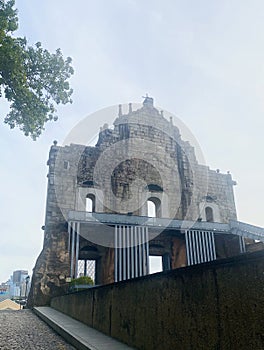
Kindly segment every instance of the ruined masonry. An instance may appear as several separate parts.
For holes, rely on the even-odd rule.
[[[75,144],[59,147],[55,141],[50,150],[48,164],[49,168],[44,241],[44,247],[35,265],[29,299],[29,305],[47,305],[52,297],[67,292],[68,286],[67,279],[89,274],[89,264],[93,264],[95,272],[93,277],[96,285],[112,283],[149,274],[149,256],[162,256],[163,271],[233,256],[263,246],[261,242],[256,246],[255,240],[264,241],[263,229],[254,226],[238,222],[236,212],[233,191],[234,182],[230,174],[223,174],[197,162],[194,149],[188,142],[182,140],[179,129],[164,117],[162,112],[155,108],[151,97],[145,97],[142,108],[133,111],[130,103],[128,113],[123,115],[121,104],[112,129],[105,125],[100,131],[97,143],[94,147]]]

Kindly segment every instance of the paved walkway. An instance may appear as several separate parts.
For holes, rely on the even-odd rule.
[[[131,350],[132,348],[82,323],[78,321],[73,319],[66,315],[56,310],[49,307],[37,307],[33,309],[39,316],[61,335],[70,343],[74,345],[77,349],[84,350]]]
[[[30,310],[22,310],[14,311],[2,310],[0,313],[0,350],[23,350],[21,349],[29,350],[74,350],[75,348],[67,343],[46,324]]]

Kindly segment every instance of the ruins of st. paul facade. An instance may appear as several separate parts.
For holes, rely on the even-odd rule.
[[[149,256],[158,256],[162,258],[163,270],[174,269],[237,255],[250,249],[250,244],[260,237],[262,230],[253,226],[238,222],[236,212],[233,189],[235,183],[229,173],[225,174],[198,163],[193,146],[182,138],[179,129],[163,116],[163,112],[155,108],[151,97],[146,97],[141,108],[134,111],[130,103],[127,115],[123,114],[121,105],[119,106],[118,115],[110,129],[106,124],[101,129],[95,146],[72,144],[59,147],[56,142],[51,146],[48,162],[49,167],[46,212],[43,249],[34,268],[29,304],[46,305],[52,297],[66,292],[68,287],[67,280],[80,276],[80,262],[82,262],[82,274],[89,275],[89,264],[93,264],[95,271],[94,277],[96,285],[112,283],[149,274]]]

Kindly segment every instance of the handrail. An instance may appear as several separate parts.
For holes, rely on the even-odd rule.
[[[238,235],[250,239],[264,241],[264,228],[245,223],[239,221],[231,220],[227,223],[210,222],[202,221],[195,221],[181,220],[166,218],[161,218],[123,214],[105,213],[77,211],[69,211],[68,216],[68,221],[76,221],[86,223],[103,224],[114,225],[118,224],[123,225],[144,225],[150,227],[159,229],[164,228],[184,231],[189,229],[196,230],[201,230],[212,231],[216,233],[231,234]]]

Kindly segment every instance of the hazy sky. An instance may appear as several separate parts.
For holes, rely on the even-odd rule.
[[[131,102],[142,103],[141,96],[147,93],[155,98],[155,104],[177,115],[190,129],[200,144],[207,164],[213,169],[219,168],[224,173],[229,170],[238,184],[235,188],[238,219],[264,227],[262,198],[264,190],[263,136],[264,126],[264,2],[260,0],[224,0],[220,1],[204,0],[144,0],[114,0],[110,1],[70,0],[17,0],[16,5],[19,11],[19,28],[18,35],[27,37],[30,44],[40,41],[44,47],[52,51],[61,48],[65,57],[72,56],[75,74],[71,81],[74,91],[73,104],[59,108],[59,122],[48,124],[44,133],[37,142],[23,136],[21,132],[9,129],[6,125],[0,123],[1,167],[1,220],[0,281],[7,280],[14,269],[28,269],[30,274],[43,243],[43,232],[41,228],[44,222],[47,165],[49,148],[55,138],[60,145],[72,128],[87,115],[107,106]],[[2,116],[8,109],[2,98],[1,103]]]

